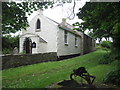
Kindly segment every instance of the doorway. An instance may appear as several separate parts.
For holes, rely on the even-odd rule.
[[[32,45],[31,47],[32,43],[32,41],[28,36],[26,39],[25,37],[23,48],[24,46],[24,50],[26,54],[28,54],[32,53]]]

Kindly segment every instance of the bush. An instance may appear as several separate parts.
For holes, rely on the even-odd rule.
[[[115,61],[119,60],[120,62],[120,53],[112,52],[107,52],[103,57],[103,58],[99,60],[99,64],[108,64],[114,61]]]
[[[111,52],[113,57],[117,60],[120,60],[120,50],[116,48],[112,48]]]
[[[100,59],[99,64],[108,64],[115,60],[115,59],[111,53],[108,53],[104,55],[102,59]]]
[[[20,48],[19,47],[19,36],[12,37],[11,35],[6,35],[2,37],[2,50],[3,54],[8,54],[12,53],[13,49],[16,47]]]
[[[120,86],[120,69],[116,69],[118,70],[114,70],[107,74],[108,75],[104,78],[103,82],[108,84],[112,84],[115,85]]]
[[[4,48],[2,52],[4,54],[10,54],[10,49]]]
[[[110,49],[112,45],[113,44],[109,41],[103,41],[101,44],[102,47],[109,48]]]

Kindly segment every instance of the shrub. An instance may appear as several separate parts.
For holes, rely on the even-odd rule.
[[[105,47],[110,49],[112,45],[113,44],[109,41],[103,41],[101,44],[102,47]]]
[[[120,86],[120,69],[116,69],[118,70],[114,70],[107,74],[107,75],[103,80],[104,83],[111,84],[115,85]]]
[[[100,59],[99,64],[108,64],[115,60],[115,59],[112,55],[111,53],[108,53],[104,55],[102,59]]]
[[[10,54],[10,49],[4,48],[2,52],[4,54]]]
[[[112,48],[111,52],[113,57],[117,60],[120,60],[120,50],[115,48]]]
[[[8,54],[12,53],[12,52],[15,47],[19,47],[19,36],[12,37],[11,35],[6,35],[2,37],[2,50],[3,54]]]

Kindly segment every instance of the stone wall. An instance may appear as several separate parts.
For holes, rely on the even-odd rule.
[[[11,68],[22,66],[34,64],[44,62],[52,61],[56,61],[57,59],[57,53],[55,52],[49,52],[51,53],[46,53],[32,54],[18,55],[12,55],[2,56],[2,69],[6,69]]]

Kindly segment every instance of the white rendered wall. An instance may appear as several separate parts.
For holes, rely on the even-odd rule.
[[[39,53],[50,52],[57,52],[57,32],[59,28],[58,27],[56,23],[50,20],[44,16],[42,15],[44,14],[41,14],[37,15],[31,20],[29,24],[31,26],[27,28],[28,29],[23,31],[23,33],[22,31],[23,35],[29,33],[35,34],[36,35],[40,35],[38,36],[42,38],[48,43],[38,42],[40,41],[36,39],[32,37],[31,36],[32,41],[35,41],[37,46],[38,47],[31,52],[35,53]],[[41,25],[41,31],[37,32],[35,31],[36,29],[36,23],[38,18],[40,19]],[[22,40],[21,40],[20,44],[21,42],[20,48],[21,46],[20,51],[22,51],[22,44],[23,40]],[[22,39],[22,37],[20,38]]]
[[[75,31],[81,36],[80,39],[80,54],[83,55],[83,51],[84,45],[83,46],[84,40],[83,42],[84,38],[83,40],[84,36],[85,35],[81,32],[79,31]]]
[[[39,37],[38,37],[34,35],[26,34],[28,35],[25,35],[20,37],[20,53],[24,52],[23,51],[23,44],[25,40],[26,37],[28,37],[33,41],[31,42],[36,42],[36,48],[32,48],[32,52],[33,54],[38,52],[39,45],[38,42],[39,44],[38,40],[39,42]]]
[[[57,34],[58,34],[58,38],[57,36],[58,41],[57,46],[58,44],[57,55],[60,56],[69,55],[76,54],[80,54],[80,40],[81,42],[80,38],[81,39],[78,35],[77,38],[77,48],[75,45],[75,35],[69,32],[68,33],[68,45],[69,46],[65,45],[64,40],[64,30],[60,29]]]

